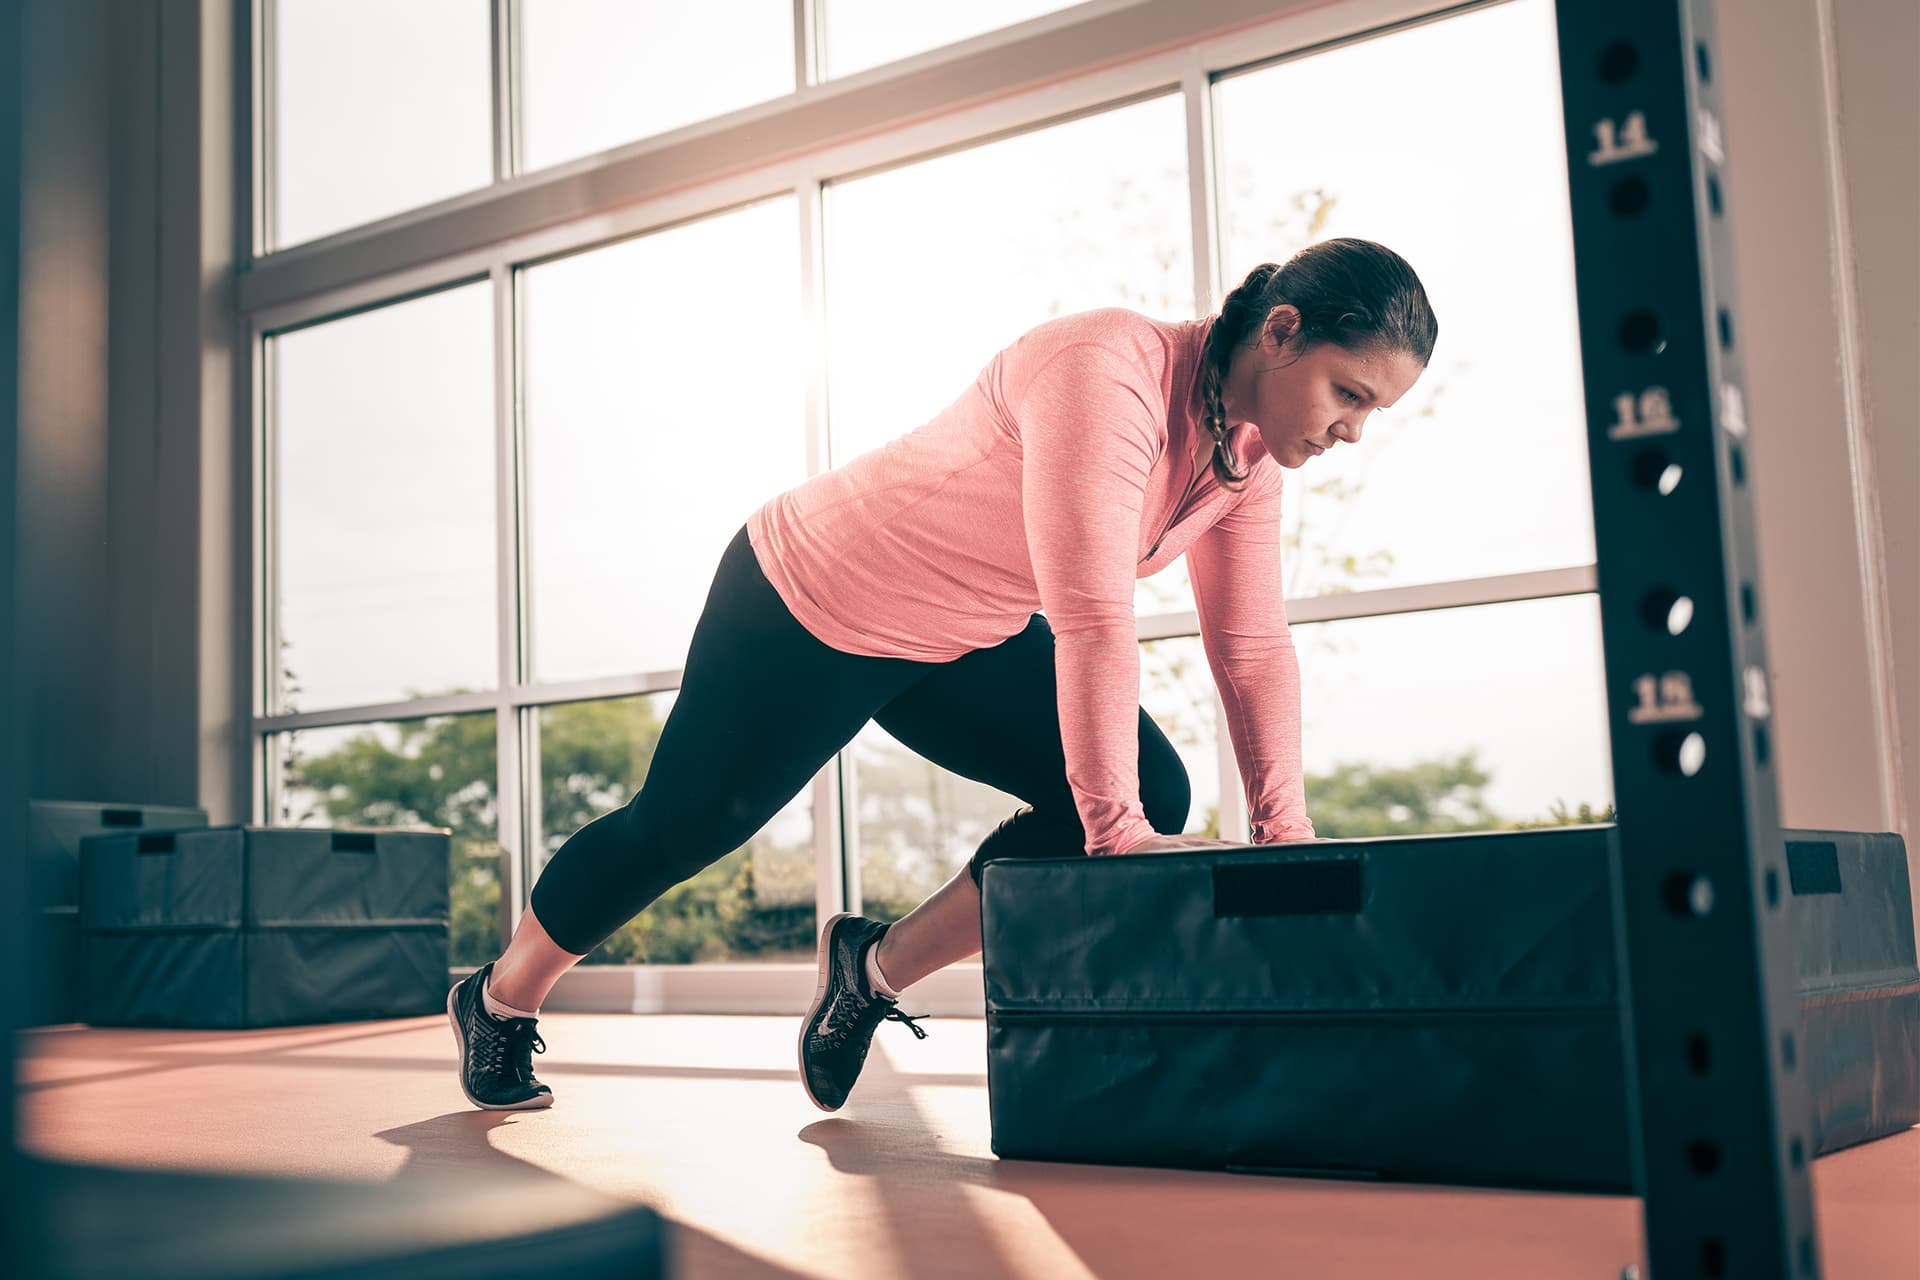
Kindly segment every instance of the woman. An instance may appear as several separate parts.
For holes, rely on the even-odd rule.
[[[987,837],[964,870],[893,926],[843,913],[821,926],[817,996],[800,1032],[801,1081],[817,1107],[837,1110],[856,1080],[877,1023],[892,1017],[925,1034],[895,1003],[905,986],[980,949],[979,867],[990,858],[1169,851],[1226,843],[1184,836],[1189,786],[1176,752],[1140,706],[1133,584],[1186,554],[1208,661],[1220,690],[1258,844],[1313,838],[1302,794],[1298,670],[1281,596],[1281,472],[1362,435],[1365,416],[1407,393],[1429,361],[1438,329],[1422,285],[1403,259],[1371,241],[1334,239],[1253,271],[1212,318],[1168,324],[1115,308],[1049,320],[1001,351],[955,403],[923,427],[776,497],[755,511],[724,554],[691,642],[682,685],[638,794],[577,831],[548,862],[507,953],[454,987],[448,999],[464,1092],[481,1109],[536,1109],[553,1101],[531,1070],[539,1005],[560,975],[663,892],[751,839],[870,719],[929,760],[1028,802]]]

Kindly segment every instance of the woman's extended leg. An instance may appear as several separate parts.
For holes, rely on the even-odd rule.
[[[743,528],[724,554],[691,642],[682,686],[655,747],[643,784],[627,804],[579,828],[551,858],[534,887],[530,907],[505,955],[453,989],[448,1010],[460,1045],[462,1085],[476,1105],[500,1109],[547,1105],[551,1094],[532,1077],[529,1054],[542,1048],[531,1018],[562,973],[669,888],[750,840],[884,704],[931,668],[926,663],[851,655],[825,646],[796,621],[762,574]],[[497,1022],[486,1017],[488,997],[527,1016]]]
[[[930,669],[907,660],[853,656],[821,644],[795,620],[760,571],[743,529],[728,549],[692,639],[683,682],[654,751],[643,784],[627,805],[581,827],[549,860],[533,890],[531,905],[545,936],[566,953],[582,957],[665,891],[751,839],[866,724],[873,711]],[[537,977],[545,948],[538,933],[527,944],[524,961]],[[546,952],[548,967],[561,958]]]

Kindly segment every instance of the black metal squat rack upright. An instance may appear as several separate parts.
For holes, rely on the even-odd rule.
[[[1656,1279],[1816,1277],[1819,1264],[1808,1168],[1809,1099],[1796,1059],[1797,1010],[1784,859],[1770,746],[1771,713],[1746,456],[1747,424],[1727,213],[1712,0],[1558,0],[1557,14],[1617,822],[1614,877],[1637,1187],[1644,1198],[1647,1252]]]

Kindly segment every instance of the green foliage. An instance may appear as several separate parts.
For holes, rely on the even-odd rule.
[[[1588,825],[1616,822],[1616,811],[1614,805],[1607,805],[1597,811],[1589,802],[1581,802],[1574,810],[1569,810],[1564,800],[1556,800],[1550,807],[1548,817],[1544,819],[1517,821],[1507,824],[1506,829],[1521,830],[1548,828],[1572,825]]]
[[[1340,764],[1328,775],[1308,775],[1305,784],[1308,807],[1318,836],[1329,838],[1405,835],[1491,829],[1497,820],[1486,804],[1483,791],[1492,777],[1477,764],[1477,753],[1468,751],[1455,758],[1420,762],[1404,768],[1380,768],[1365,764]]]
[[[1614,808],[1609,805],[1598,811],[1585,801],[1570,811],[1565,802],[1556,799],[1545,819],[1510,820],[1501,818],[1487,804],[1484,793],[1492,777],[1478,763],[1477,752],[1468,751],[1454,757],[1420,762],[1404,768],[1380,768],[1363,764],[1340,764],[1330,775],[1306,775],[1305,790],[1316,833],[1325,839],[1477,831],[1523,830],[1614,821]]]

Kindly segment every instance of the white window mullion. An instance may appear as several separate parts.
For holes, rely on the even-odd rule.
[[[793,0],[793,17],[795,72],[795,93],[803,92],[819,81],[823,73],[823,32],[818,11],[818,0]]]
[[[823,190],[820,183],[808,177],[795,185],[800,243],[801,328],[805,338],[804,428],[806,436],[806,470],[810,477],[830,469],[826,400],[826,358],[824,288]],[[816,881],[816,919],[821,921],[848,907],[845,835],[841,819],[842,780],[851,765],[846,752],[838,753],[816,773],[811,785]],[[795,0],[796,24],[810,25],[811,0]]]
[[[1215,188],[1211,77],[1196,48],[1181,79],[1186,111],[1195,317],[1203,317],[1213,312],[1221,295]]]
[[[513,0],[491,0],[491,53],[490,100],[492,108],[492,180],[496,184],[511,176],[513,171],[511,73],[512,52],[509,35]]]
[[[1216,726],[1216,744],[1220,784],[1219,789],[1219,818],[1220,838],[1240,842],[1250,842],[1250,821],[1244,789],[1226,718],[1226,709],[1216,686],[1212,694]]]
[[[520,427],[516,410],[519,375],[515,272],[502,260],[492,270],[496,477],[497,648],[496,741],[496,789],[500,862],[500,942],[504,949],[519,921],[532,866],[524,782],[531,772],[523,766],[520,712],[515,698],[522,679],[525,630],[521,606],[523,577],[521,525],[525,508],[521,500]]]
[[[277,651],[277,623],[271,605],[270,547],[268,517],[272,491],[266,443],[268,434],[267,391],[271,361],[270,348],[256,323],[247,327],[248,376],[247,405],[251,451],[248,463],[252,491],[250,504],[251,544],[249,583],[253,598],[251,614],[252,636],[247,648],[252,652],[251,713],[260,718],[270,709],[268,699],[274,686],[270,656]],[[256,729],[250,732],[254,773],[251,788],[253,821],[257,826],[269,824],[269,797],[277,790],[278,780],[265,734]]]

